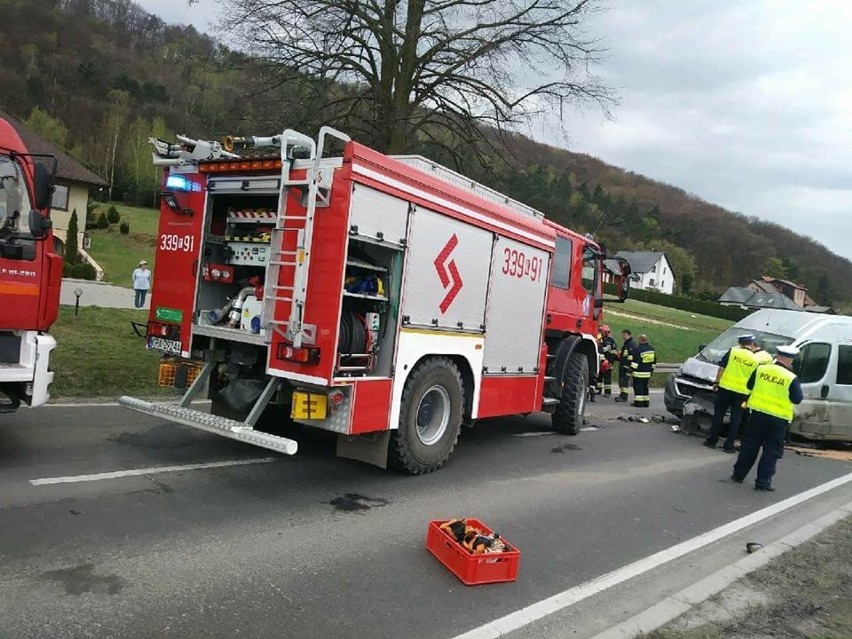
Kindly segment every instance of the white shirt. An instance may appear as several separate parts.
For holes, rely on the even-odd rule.
[[[151,272],[149,269],[138,268],[134,270],[132,277],[133,281],[133,288],[136,290],[149,290],[150,286]]]

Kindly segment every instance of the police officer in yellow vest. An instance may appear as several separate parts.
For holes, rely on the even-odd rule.
[[[776,469],[777,460],[782,458],[787,427],[794,417],[793,404],[799,404],[804,398],[799,380],[792,370],[792,362],[800,350],[792,346],[778,346],[775,363],[758,365],[747,382],[747,387],[750,391],[747,407],[752,412],[731,479],[741,484],[752,467],[762,447],[762,454],[758,465],[755,489],[761,491],[774,491],[771,481]]]
[[[737,346],[730,349],[721,360],[715,383],[716,389],[713,422],[708,435],[704,441],[706,447],[715,448],[724,427],[724,417],[730,408],[730,421],[723,449],[725,453],[735,453],[734,443],[738,433],[743,412],[742,406],[748,395],[747,382],[758,363],[767,363],[771,361],[771,356],[757,345],[754,335],[747,334],[739,337]]]

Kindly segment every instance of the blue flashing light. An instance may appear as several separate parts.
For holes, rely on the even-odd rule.
[[[173,191],[189,192],[192,191],[200,191],[201,187],[185,176],[178,174],[168,175],[166,182],[166,188]]]

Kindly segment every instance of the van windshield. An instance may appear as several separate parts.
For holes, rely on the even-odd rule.
[[[737,344],[740,336],[748,334],[754,335],[759,346],[774,356],[778,346],[792,343],[794,339],[790,337],[739,327],[732,327],[717,337],[698,354],[697,359],[718,364],[728,350]]]

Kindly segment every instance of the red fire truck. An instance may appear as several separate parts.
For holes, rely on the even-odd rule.
[[[274,433],[277,420],[260,419],[281,410],[280,419],[337,433],[337,455],[417,474],[436,470],[452,455],[462,425],[490,417],[548,411],[555,430],[575,436],[582,425],[588,381],[598,372],[597,328],[602,319],[602,273],[605,251],[592,240],[546,220],[543,214],[420,156],[388,156],[352,141],[339,131],[324,126],[316,140],[289,129],[273,137],[225,138],[220,144],[179,137],[176,144],[153,139],[155,164],[166,165],[151,310],[147,331],[148,347],[181,359],[204,362],[179,404],[155,403],[123,396],[120,403],[129,408],[287,454],[296,453],[297,441]],[[192,401],[205,387],[212,402],[211,413],[191,408]],[[620,263],[621,298],[626,297],[629,266]],[[254,155],[264,147],[276,149],[274,157]],[[342,155],[325,155],[330,144],[342,149]],[[260,430],[264,420],[274,427]]]
[[[15,129],[5,119],[0,119],[0,310],[0,413],[15,412],[22,401],[34,407],[45,403],[49,397],[48,388],[54,376],[48,367],[50,353],[56,346],[55,338],[45,333],[57,318],[62,274],[62,258],[54,253],[49,208],[56,163],[55,157],[29,154]],[[36,157],[53,162],[53,171],[49,171]]]

